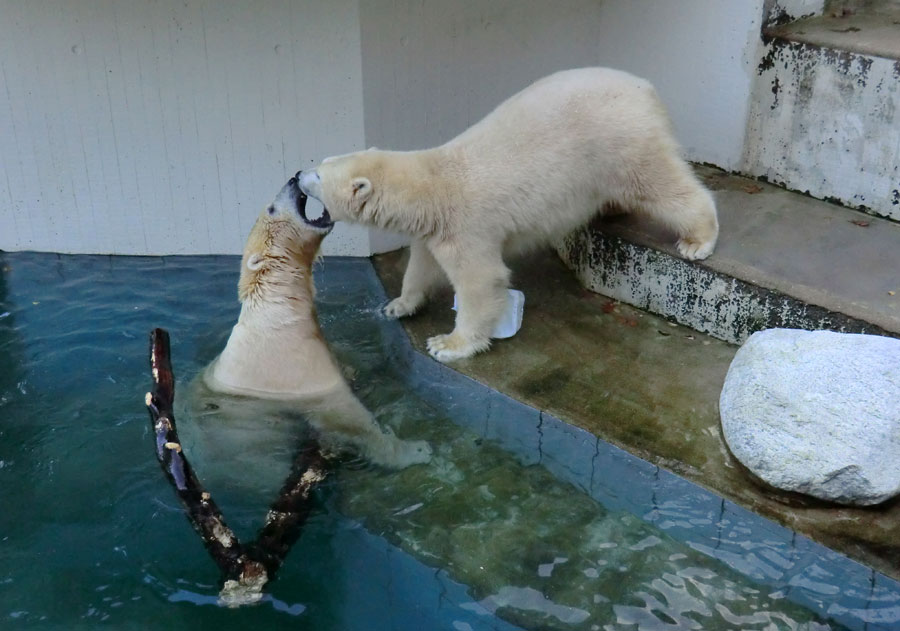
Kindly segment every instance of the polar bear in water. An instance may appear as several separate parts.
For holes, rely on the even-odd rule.
[[[425,441],[402,441],[391,432],[380,427],[372,415],[356,397],[345,380],[324,339],[316,316],[312,270],[321,242],[334,226],[327,216],[310,221],[305,214],[306,196],[299,190],[296,178],[291,178],[257,220],[247,241],[242,260],[239,288],[241,312],[223,351],[204,371],[201,383],[213,392],[271,401],[277,404],[269,407],[302,414],[320,434],[320,441],[333,448],[350,447],[375,464],[396,468],[429,461],[432,452]],[[236,408],[251,410],[252,406],[236,404]]]
[[[303,192],[321,201],[334,219],[362,223],[412,235],[413,242],[400,296],[385,306],[389,317],[406,317],[419,309],[435,286],[449,279],[460,300],[454,331],[428,339],[428,349],[435,358],[446,361],[467,357],[488,348],[491,334],[506,305],[509,274],[502,255],[556,240],[586,223],[606,207],[642,214],[669,228],[677,239],[677,250],[687,259],[703,259],[712,253],[719,233],[714,200],[681,157],[665,111],[650,83],[624,72],[603,68],[587,68],[560,72],[540,80],[499,105],[492,113],[456,138],[437,148],[405,152],[370,150],[326,159],[315,169],[298,173]]]

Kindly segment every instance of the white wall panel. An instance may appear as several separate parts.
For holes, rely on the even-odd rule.
[[[228,1],[0,0],[0,248],[135,254],[239,252],[258,211],[294,171],[330,155],[376,145],[385,148],[421,148],[446,141],[488,113],[499,102],[541,76],[561,68],[609,64],[653,80],[668,108],[689,158],[735,169],[742,153],[752,71],[756,61],[763,1],[684,0],[677,2],[598,0],[257,0]],[[325,242],[325,253],[369,255],[402,242],[392,235],[341,225]]]
[[[674,3],[655,0],[561,0],[549,3],[543,0],[457,0],[360,0],[366,132],[366,144],[400,149],[419,148],[445,142],[482,117],[496,105],[537,78],[559,69],[601,64],[629,71],[653,81],[669,110],[679,138],[689,159],[736,169],[741,157],[753,71],[758,60],[763,1],[682,0]]]
[[[358,8],[357,0],[207,2],[82,0],[27,2],[0,1],[0,222],[0,248],[132,254],[239,252],[257,213],[295,171],[328,155],[364,147]],[[368,234],[341,225],[326,242],[326,253],[369,254]]]
[[[469,0],[446,2],[439,0],[360,0],[360,11],[363,51],[366,144],[395,149],[421,148],[446,142],[488,113],[499,103],[533,81],[556,70],[597,64],[598,40],[604,29],[601,19],[603,3],[595,0],[495,0],[488,2]]]
[[[598,42],[598,58],[602,64],[621,68],[642,76],[653,82],[669,111],[678,137],[689,159],[713,164],[730,170],[737,169],[741,161],[754,73],[761,54],[761,31],[764,0],[723,1],[719,0],[682,0],[678,2],[652,0],[604,1],[601,19],[606,28]]]

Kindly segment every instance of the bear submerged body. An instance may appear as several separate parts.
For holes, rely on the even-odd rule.
[[[435,358],[446,361],[467,357],[489,347],[492,329],[505,307],[509,273],[502,255],[553,241],[584,225],[607,206],[640,214],[669,228],[677,239],[678,251],[687,259],[703,259],[713,251],[719,233],[714,200],[680,155],[664,108],[649,82],[606,67],[562,71],[540,80],[505,101],[481,121],[439,148],[405,152],[370,150],[326,159],[318,168],[298,174],[302,190],[321,201],[334,219],[358,222],[408,234],[414,238],[400,296],[388,304],[384,312],[393,318],[413,314],[436,286],[449,279],[460,299],[454,332],[429,338],[428,349]]]
[[[296,178],[292,178],[268,208],[261,213],[248,238],[242,261],[239,285],[241,313],[222,352],[203,372],[197,389],[199,405],[215,407],[215,414],[197,415],[208,426],[224,419],[245,425],[248,410],[265,411],[261,416],[278,420],[279,412],[302,417],[317,431],[320,443],[340,452],[349,448],[376,464],[396,468],[429,461],[432,452],[425,441],[404,441],[380,426],[351,390],[324,339],[316,316],[312,270],[321,242],[332,226],[326,218],[310,222],[305,215],[305,197],[297,186]],[[252,398],[248,401],[215,397],[220,394]],[[264,423],[261,418],[256,420],[262,431]]]

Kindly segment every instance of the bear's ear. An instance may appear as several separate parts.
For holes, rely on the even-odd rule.
[[[252,271],[256,271],[263,267],[264,261],[264,256],[258,253],[253,253],[248,259],[246,265],[248,269]]]
[[[364,177],[355,177],[351,182],[351,186],[353,199],[359,202],[365,201],[371,195],[372,189],[372,185],[369,179]]]

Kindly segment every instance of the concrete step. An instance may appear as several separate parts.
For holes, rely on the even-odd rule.
[[[830,330],[900,336],[900,224],[870,216],[757,181],[701,166],[697,172],[716,197],[720,223],[720,239],[714,255],[702,262],[686,262],[676,254],[673,237],[634,217],[621,216],[600,220],[564,240],[557,249],[561,257],[588,289],[665,317],[728,342],[739,344],[755,331],[776,327]]]
[[[883,217],[900,220],[900,4],[893,0],[841,1],[819,6],[812,16],[793,21],[783,12],[769,19],[773,25],[763,30],[763,45],[750,107],[744,160],[741,171],[797,191],[802,191]],[[803,0],[797,11],[810,8],[815,2]]]
[[[815,45],[824,48],[896,60],[900,59],[900,3],[893,0],[839,1],[827,3],[821,14],[808,16],[787,23],[772,25],[764,31],[767,36]]]

